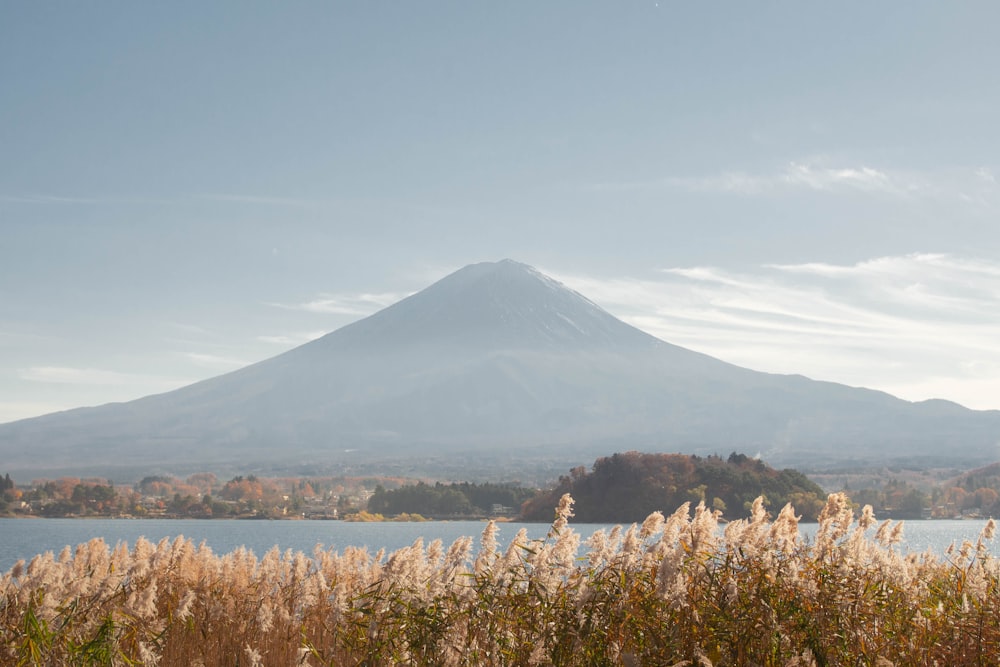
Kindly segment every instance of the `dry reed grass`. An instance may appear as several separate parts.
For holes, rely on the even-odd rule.
[[[100,539],[17,565],[0,579],[0,664],[25,665],[521,665],[759,665],[763,666],[904,665],[994,665],[1000,652],[1000,591],[997,562],[983,546],[995,528],[991,520],[976,543],[967,542],[942,557],[903,554],[896,548],[902,525],[876,524],[869,507],[856,518],[845,496],[836,493],[829,498],[813,542],[802,540],[793,508],[786,507],[771,521],[759,499],[747,520],[729,523],[720,532],[716,515],[702,506],[683,506],[667,518],[655,512],[642,525],[593,534],[580,556],[580,536],[568,527],[572,499],[564,496],[546,540],[529,541],[522,531],[505,550],[498,549],[495,524],[487,524],[474,558],[471,538],[460,539],[449,547],[420,541],[389,555],[357,549],[318,550],[311,556],[274,549],[259,559],[245,549],[221,556],[182,538],[110,548]]]

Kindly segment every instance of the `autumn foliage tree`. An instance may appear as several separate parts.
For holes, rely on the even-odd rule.
[[[688,501],[694,505],[703,502],[708,508],[720,511],[725,519],[745,517],[757,496],[764,496],[772,508],[779,509],[787,502],[793,502],[797,512],[807,519],[815,519],[823,505],[825,496],[821,488],[796,470],[775,470],[758,460],[734,452],[727,460],[716,456],[703,457],[679,454],[643,453],[632,451],[598,459],[589,473],[581,467],[573,469],[568,476],[563,476],[555,488],[528,501],[522,507],[522,517],[527,520],[549,520],[559,498],[567,492],[576,500],[576,519],[583,522],[608,523],[637,521],[655,511],[667,511]]]

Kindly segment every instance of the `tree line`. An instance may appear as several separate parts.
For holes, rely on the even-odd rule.
[[[394,490],[388,490],[381,486],[377,486],[367,505],[369,512],[390,516],[413,512],[428,517],[483,516],[495,514],[494,507],[509,509],[500,513],[511,514],[516,513],[524,501],[534,496],[535,490],[513,485],[489,483],[477,484],[468,482],[445,484],[439,482],[432,485],[422,482],[412,485],[403,486]]]
[[[364,511],[389,517],[412,513],[437,518],[503,515],[531,521],[548,521],[561,493],[570,493],[576,500],[576,521],[603,523],[633,522],[655,511],[671,512],[684,502],[703,503],[726,519],[745,518],[752,500],[763,493],[773,513],[789,501],[806,520],[814,519],[827,493],[797,470],[775,470],[759,460],[733,452],[729,457],[627,452],[597,459],[590,470],[577,466],[547,490],[539,491],[514,484],[477,483],[410,483],[399,477],[259,478],[251,474],[221,481],[213,473],[196,473],[183,480],[169,475],[149,475],[133,485],[116,487],[110,480],[65,477],[17,486],[8,473],[0,477],[0,513],[42,516],[122,516],[320,518],[341,517]],[[949,518],[959,516],[1000,516],[1000,463],[968,472],[934,487],[916,486],[888,477],[872,488],[842,489],[856,506],[872,505],[879,518]]]
[[[401,478],[387,477],[378,479],[365,477],[267,478],[239,475],[223,483],[214,474],[202,472],[183,479],[168,475],[150,475],[131,485],[117,486],[107,479],[67,477],[35,480],[29,485],[17,486],[8,473],[0,478],[0,514],[53,517],[80,516],[106,516],[192,518],[258,517],[263,518],[326,518],[359,510],[376,484],[395,487],[403,483]]]

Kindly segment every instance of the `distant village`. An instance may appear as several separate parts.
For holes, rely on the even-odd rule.
[[[395,488],[404,482],[394,478],[259,478],[253,475],[235,477],[223,483],[212,473],[198,473],[183,479],[158,475],[145,477],[133,486],[123,487],[103,479],[64,477],[51,480],[36,480],[28,487],[16,486],[8,475],[0,481],[0,513],[10,516],[65,517],[176,518],[342,519],[361,514],[377,485]]]

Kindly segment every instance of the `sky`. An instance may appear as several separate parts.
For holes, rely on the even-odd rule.
[[[996,86],[1000,5],[991,2],[909,3],[441,2],[0,3],[0,422],[163,392],[273,356],[382,308],[469,263],[510,258],[532,265],[659,338],[750,368],[880,389],[912,401],[941,397],[978,409],[1000,409],[1000,86]]]

